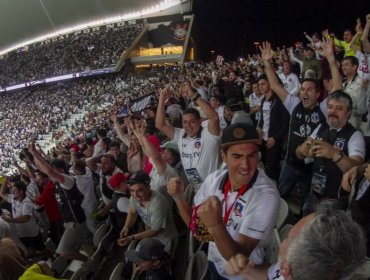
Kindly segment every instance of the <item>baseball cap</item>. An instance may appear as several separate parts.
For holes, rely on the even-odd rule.
[[[165,255],[165,250],[164,252],[165,245],[161,242],[153,238],[147,238],[140,241],[134,250],[130,250],[125,252],[125,256],[129,259],[129,261],[136,263],[147,261],[152,261],[157,260],[161,258]]]
[[[246,123],[235,123],[225,128],[223,131],[221,142],[221,148],[225,148],[233,145],[245,143],[252,143],[261,144],[261,140],[258,136],[257,132],[254,126],[250,124]]]
[[[159,146],[164,149],[172,149],[178,151],[178,147],[177,144],[170,141],[165,142],[163,145]]]
[[[129,174],[127,173],[123,173],[119,172],[114,174],[109,178],[108,184],[113,188],[117,188],[120,184],[121,183],[125,181],[129,178]]]
[[[140,184],[150,185],[150,182],[151,180],[148,174],[143,171],[138,171],[130,176],[127,182],[129,185]]]

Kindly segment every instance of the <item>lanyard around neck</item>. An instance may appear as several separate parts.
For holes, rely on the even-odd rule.
[[[227,199],[229,191],[231,188],[231,184],[230,180],[227,180],[224,190],[224,196],[225,214],[224,219],[223,221],[226,226],[230,216],[230,215],[234,206],[234,205],[241,195],[245,193],[248,188],[248,185],[246,184],[241,187],[238,191],[238,193],[234,201],[230,207],[228,209],[227,204]]]

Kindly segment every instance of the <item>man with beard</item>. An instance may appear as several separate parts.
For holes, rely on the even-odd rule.
[[[100,160],[100,164],[97,163],[99,158],[92,158],[86,162],[89,169],[98,174],[100,178],[99,181],[99,187],[102,197],[104,203],[104,207],[97,212],[97,218],[103,218],[108,215],[111,211],[112,207],[112,197],[114,190],[109,184],[109,180],[112,175],[118,172],[124,173],[116,166],[116,161],[113,155],[109,154],[102,155]]]
[[[272,67],[270,61],[272,57],[271,46],[269,42],[265,42],[260,49],[261,51],[266,73],[272,89],[277,94],[292,117],[289,128],[287,151],[278,182],[278,188],[282,198],[287,199],[294,188],[298,183],[303,195],[303,200],[309,191],[312,161],[305,161],[298,159],[295,153],[297,146],[303,143],[318,125],[326,122],[325,116],[326,108],[326,100],[318,104],[318,99],[320,95],[319,86],[316,80],[310,79],[304,79],[300,91],[300,97],[292,96],[287,89],[280,84]],[[322,51],[320,52],[322,56],[328,59],[332,74],[333,80],[333,90],[342,89],[341,81],[339,71],[336,65],[335,60],[330,42],[324,42]]]
[[[338,90],[330,94],[327,99],[327,110],[326,114],[327,122],[318,126],[313,132],[308,140],[297,147],[296,154],[299,159],[314,158],[311,183],[311,191],[303,207],[303,214],[307,214],[313,212],[315,206],[321,200],[326,198],[346,200],[346,195],[341,190],[341,179],[343,174],[353,167],[363,163],[365,154],[365,144],[363,136],[360,131],[356,130],[348,121],[352,108],[352,101],[349,95],[342,91]]]

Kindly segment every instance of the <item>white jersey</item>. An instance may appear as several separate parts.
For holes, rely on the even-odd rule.
[[[196,184],[203,182],[206,177],[217,169],[219,165],[219,152],[221,137],[221,135],[217,136],[210,133],[207,128],[202,128],[201,132],[196,137],[192,138],[185,135],[185,129],[175,128],[175,134],[172,141],[177,143],[181,157],[182,164],[189,182]]]
[[[283,73],[282,73],[278,75],[283,84],[286,91],[290,93],[292,95],[297,96],[298,94],[299,89],[300,85],[299,80],[296,74],[292,73],[286,75]]]
[[[262,169],[258,169],[255,176],[251,181],[250,185],[246,192],[235,201],[238,192],[230,192],[227,197],[227,205],[231,205],[235,202],[226,227],[229,234],[234,240],[238,240],[240,234],[256,239],[261,240],[248,258],[256,264],[263,264],[264,252],[263,248],[267,245],[271,237],[272,230],[276,222],[280,202],[279,193],[274,183],[267,176]],[[225,181],[228,170],[218,170],[207,177],[199,190],[194,197],[194,205],[198,205],[202,203],[210,196],[217,196],[222,202],[223,216],[225,215],[224,190]],[[221,255],[214,242],[209,242],[208,259],[214,263],[220,275],[228,279],[244,279],[239,276],[228,276],[224,271],[226,265],[226,261]]]
[[[279,263],[274,263],[276,264],[272,264],[268,269],[267,276],[268,274],[268,280],[284,280],[284,278],[280,273],[281,270],[280,267]]]
[[[34,207],[30,199],[26,197],[21,201],[14,199],[14,195],[8,195],[8,202],[12,204],[12,214],[13,218],[17,218],[23,216],[30,216],[30,218],[27,222],[23,223],[13,223],[14,227],[16,230],[17,234],[20,238],[27,237],[36,237],[39,233],[39,228],[33,215],[33,211]]]

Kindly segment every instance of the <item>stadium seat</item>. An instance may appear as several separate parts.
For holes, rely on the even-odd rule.
[[[55,259],[52,263],[51,267],[58,275],[62,275],[63,273],[66,269],[68,265],[69,261],[66,259],[60,256],[59,257]]]
[[[275,229],[274,228],[273,233],[271,240],[266,249],[266,251],[265,258],[268,263],[276,263],[278,259],[278,255],[280,247],[281,241],[277,229]]]
[[[186,271],[185,280],[201,280],[205,278],[208,268],[208,261],[207,256],[203,251],[199,250],[192,256],[189,263]]]
[[[285,225],[278,231],[279,233],[280,240],[282,241],[287,238],[288,234],[289,234],[289,232],[293,226],[294,225],[287,224]]]
[[[120,262],[115,268],[112,273],[109,279],[110,280],[123,280],[122,273],[122,271],[125,265],[125,262]]]
[[[275,227],[279,230],[282,226],[287,218],[289,210],[289,208],[287,203],[284,199],[280,198],[280,206],[277,221]]]
[[[100,242],[105,235],[106,235],[110,227],[108,224],[102,224],[102,225],[98,227],[93,237],[93,242],[95,247],[98,247]]]
[[[83,269],[79,268],[81,269],[79,269],[75,272],[73,274],[69,279],[70,280],[77,280],[84,279],[84,273]]]
[[[113,231],[113,226],[109,226],[108,224],[109,229],[103,237],[102,237],[100,242],[99,245],[101,245],[103,250],[107,253],[111,251],[114,245],[115,241],[115,237]]]

